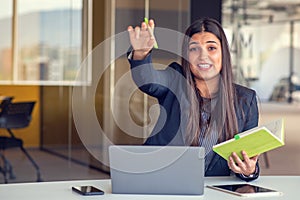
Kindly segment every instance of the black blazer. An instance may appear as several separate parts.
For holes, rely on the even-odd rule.
[[[186,92],[186,83],[181,66],[177,63],[171,63],[165,70],[155,70],[152,63],[151,54],[143,60],[133,60],[129,59],[133,79],[139,88],[144,92],[151,96],[157,98],[161,108],[160,114],[157,122],[149,138],[148,137],[144,145],[185,145],[184,140],[184,136],[187,119],[185,112],[188,111],[188,104]],[[258,112],[256,94],[254,90],[235,84],[236,93],[238,101],[235,102],[237,121],[238,119],[238,128],[240,132],[250,129],[258,125]],[[227,165],[227,161],[215,153],[214,156],[205,173],[206,176],[228,176],[231,172]],[[257,178],[259,173],[259,167],[257,163],[257,172],[255,176],[251,178],[246,177],[236,174],[239,178],[249,181]]]

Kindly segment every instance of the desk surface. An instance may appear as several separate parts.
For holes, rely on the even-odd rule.
[[[253,199],[257,200],[262,199],[270,199],[274,200],[279,199],[293,200],[299,199],[300,176],[261,176],[259,179],[252,182],[251,183],[280,191],[284,193],[282,196],[246,198],[248,197],[241,197],[210,189],[205,187],[203,196],[186,196],[164,195],[129,195],[111,194],[111,183],[109,179],[105,180],[96,180],[74,181],[45,182],[35,183],[2,184],[0,184],[0,200],[33,200],[37,199],[46,200],[53,200],[58,199],[67,200],[71,199],[78,200],[90,199],[88,200],[98,199],[127,200],[125,199],[136,200],[141,199],[145,200],[150,199],[184,199],[207,199],[214,200]],[[82,196],[72,191],[71,187],[75,185],[93,185],[105,191],[105,195],[99,196]],[[239,183],[243,182],[234,177],[210,177],[205,179],[205,185]]]

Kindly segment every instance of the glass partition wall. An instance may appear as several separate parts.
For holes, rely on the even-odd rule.
[[[146,0],[142,1],[138,0],[113,0],[110,5],[110,14],[111,24],[107,28],[110,39],[110,59],[109,66],[104,65],[106,68],[97,87],[96,98],[96,103],[100,98],[100,103],[96,105],[96,113],[102,113],[98,117],[104,136],[107,140],[103,139],[103,154],[101,158],[107,163],[107,145],[112,144],[142,144],[152,129],[158,115],[158,109],[156,100],[142,93],[133,82],[131,76],[127,59],[127,52],[130,46],[127,28],[130,25],[135,26],[141,24],[145,17],[154,19],[156,26],[156,34],[159,27],[166,28],[175,31],[181,32],[189,25],[189,1],[179,0],[169,0],[165,1],[153,0]],[[153,58],[154,63],[166,64],[177,58],[173,55],[169,52],[161,50],[155,50]],[[158,43],[162,42],[158,39]]]
[[[237,21],[230,25],[227,21],[225,28],[230,43],[232,54],[232,58],[234,65],[234,70],[236,79],[240,84],[248,86],[255,89],[261,102],[299,102],[299,92],[298,92],[300,64],[298,59],[299,55],[299,26],[300,20],[284,20],[286,21],[281,21],[269,23],[264,22],[260,23],[252,23],[244,24]]]
[[[142,143],[144,138],[149,134],[157,116],[158,109],[153,109],[153,119],[149,119],[149,110],[153,105],[157,103],[156,100],[142,93],[134,84],[130,75],[129,66],[127,59],[126,51],[117,56],[119,49],[128,49],[130,45],[124,47],[124,44],[119,42],[111,42],[112,49],[115,49],[113,63],[110,68],[110,83],[109,88],[116,92],[110,95],[117,99],[112,106],[118,106],[114,109],[115,111],[114,120],[119,126],[112,125],[119,131],[111,131],[115,134],[115,143]],[[116,0],[114,14],[115,25],[113,31],[118,34],[126,40],[129,40],[126,31],[129,25],[135,26],[141,24],[145,17],[154,19],[156,27],[157,41],[160,44],[165,41],[161,41],[159,37],[160,32],[158,28],[163,28],[182,33],[189,24],[189,2],[181,0],[169,0],[165,1],[153,0],[147,0],[143,1],[135,0]],[[167,64],[177,59],[178,56],[165,50],[158,49],[158,50],[153,51],[153,62],[162,65]],[[129,128],[131,126],[136,126],[137,124],[140,128],[147,127],[142,130],[135,131]],[[127,138],[136,131],[138,135]],[[131,91],[130,87],[135,87],[135,89]],[[121,126],[119,125],[124,124],[123,131]],[[129,108],[129,112],[125,110]]]
[[[91,67],[91,81],[84,85],[77,85],[72,88],[66,87],[43,87],[43,98],[45,102],[53,95],[62,95],[64,99],[69,99],[69,101],[58,101],[53,103],[60,114],[53,110],[51,105],[46,103],[43,116],[48,118],[43,120],[43,148],[46,150],[69,159],[103,171],[108,171],[108,154],[107,149],[110,144],[141,144],[150,132],[158,114],[157,104],[156,100],[140,92],[133,82],[131,77],[126,53],[130,46],[127,29],[129,25],[135,26],[140,24],[146,17],[155,19],[157,28],[162,27],[166,29],[182,33],[189,23],[189,1],[183,0],[167,0],[163,1],[155,0],[107,0],[100,10],[99,6],[94,12],[94,16],[104,11],[105,23],[100,29],[105,33],[102,41],[94,46],[92,50],[83,59],[78,74],[85,73],[83,69]],[[166,64],[177,59],[177,55],[158,49],[154,56],[154,62],[161,64]],[[94,28],[97,29],[100,24],[94,19]],[[57,119],[57,124],[51,123]],[[158,39],[158,43],[165,42]]]
[[[189,24],[189,0],[95,0],[69,0],[63,1],[41,0],[6,0],[1,2],[0,23],[1,32],[0,45],[0,77],[1,87],[4,87],[19,100],[21,94],[14,91],[22,91],[24,98],[32,100],[33,89],[36,94],[33,100],[37,100],[35,115],[33,116],[36,126],[33,134],[34,142],[29,139],[24,139],[25,147],[38,147],[42,150],[66,159],[70,163],[77,163],[97,169],[108,172],[108,157],[107,148],[109,144],[141,144],[152,129],[158,115],[158,109],[156,100],[140,92],[132,80],[126,55],[130,46],[127,30],[128,25],[136,26],[141,24],[145,17],[155,19],[156,28],[181,34]],[[179,51],[181,44],[177,43],[171,51],[160,49],[153,51],[153,59],[159,68],[179,58],[177,53],[171,53]],[[159,45],[163,46],[167,41],[157,38]],[[30,87],[29,91],[22,90],[24,85]],[[7,95],[3,89],[1,95]],[[176,43],[176,38],[172,42]]]
[[[286,163],[289,157],[299,151],[299,144],[297,126],[300,117],[299,102],[299,72],[300,68],[299,51],[299,30],[300,16],[297,8],[299,3],[296,1],[276,1],[271,0],[267,1],[251,0],[223,0],[222,15],[222,25],[226,30],[226,34],[229,40],[236,81],[241,84],[252,88],[257,92],[259,113],[259,125],[267,124],[274,120],[282,118],[285,122],[285,146],[275,151],[270,151],[260,157],[261,175],[288,174],[299,174],[299,171],[296,172],[290,169],[286,169],[281,163]]]
[[[76,151],[72,151],[72,146],[82,145],[73,123],[71,106],[72,89],[74,85],[89,85],[91,73],[90,64],[79,76],[77,73],[81,66],[81,62],[91,50],[91,21],[91,10],[92,0],[66,0],[62,1],[44,0],[5,0],[1,1],[0,28],[1,32],[0,45],[0,72],[1,96],[14,96],[13,101],[36,101],[32,117],[32,121],[29,128],[16,133],[19,136],[23,139],[25,147],[33,148],[37,147],[64,157],[70,160],[74,157],[79,160],[89,157],[87,153],[83,154]],[[22,135],[22,131],[26,133]]]

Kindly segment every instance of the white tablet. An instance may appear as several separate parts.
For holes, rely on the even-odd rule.
[[[247,184],[239,184],[221,185],[209,185],[206,187],[213,189],[214,189],[232,194],[245,197],[264,196],[274,196],[282,195],[282,192],[280,192],[275,190],[262,187],[254,185],[249,184],[245,183]]]

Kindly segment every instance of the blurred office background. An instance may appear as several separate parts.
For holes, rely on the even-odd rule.
[[[43,181],[109,178],[107,163],[107,146],[112,143],[117,144],[141,144],[152,128],[157,114],[156,100],[144,94],[135,88],[129,74],[129,65],[126,58],[126,51],[129,46],[126,30],[128,25],[139,25],[145,16],[155,19],[156,27],[183,33],[192,21],[202,16],[210,16],[221,22],[226,32],[231,49],[235,77],[237,82],[256,90],[259,97],[260,125],[279,118],[284,118],[286,127],[286,145],[267,154],[269,166],[266,165],[266,157],[261,156],[262,174],[275,175],[300,175],[300,165],[298,153],[300,151],[300,141],[297,124],[300,117],[300,0],[280,0],[163,0],[5,0],[1,0],[0,8],[0,97],[13,97],[13,102],[28,101],[36,101],[32,116],[32,121],[28,127],[14,131],[16,136],[22,139],[26,148],[40,167]],[[15,179],[9,179],[8,183],[19,182],[31,182],[36,180],[34,170],[24,155],[17,149],[9,149],[3,152],[14,168]],[[176,60],[180,61],[179,55],[159,49],[154,55],[154,62],[164,64]],[[0,134],[7,135],[7,130],[2,128]],[[164,43],[163,39],[157,37],[158,43]],[[174,47],[180,49],[180,43]],[[0,174],[0,184],[3,178]]]

